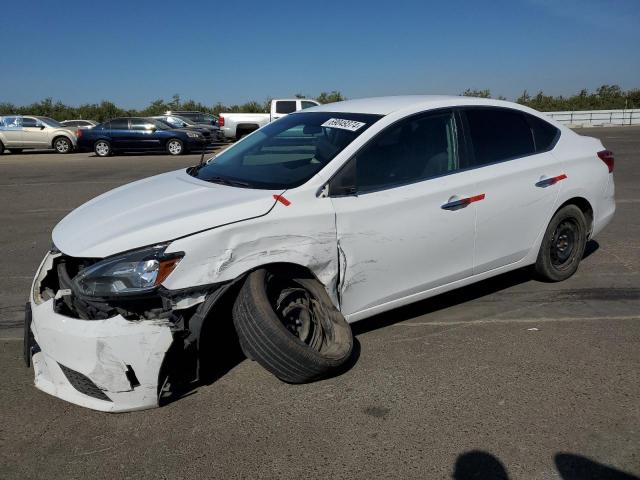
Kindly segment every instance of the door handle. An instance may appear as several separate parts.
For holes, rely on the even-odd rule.
[[[467,206],[472,203],[486,199],[485,198],[485,193],[476,195],[460,198],[456,195],[449,198],[448,202],[441,206],[442,209],[449,210],[456,210]]]
[[[563,174],[556,176],[552,177],[548,177],[545,175],[542,176],[539,181],[535,183],[535,186],[543,188],[553,185],[567,178],[567,174]]]

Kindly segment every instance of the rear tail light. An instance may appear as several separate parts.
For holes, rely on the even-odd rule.
[[[225,121],[224,117],[220,116],[218,119],[218,123],[219,127],[224,127],[225,123]]]
[[[79,139],[82,135],[82,129],[78,128],[76,132],[77,139],[78,137]]]
[[[613,172],[614,168],[614,155],[612,151],[608,150],[602,150],[604,151],[599,151],[597,154],[600,159],[607,165],[609,173]]]

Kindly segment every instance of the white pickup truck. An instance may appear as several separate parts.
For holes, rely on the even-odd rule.
[[[321,105],[317,102],[309,99],[276,99],[271,101],[270,113],[221,113],[219,116],[219,126],[222,130],[226,139],[231,140],[237,140],[248,134],[277,119],[291,113],[304,109]]]

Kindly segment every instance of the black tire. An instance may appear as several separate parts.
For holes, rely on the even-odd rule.
[[[94,145],[94,152],[97,156],[102,157],[107,157],[113,154],[112,148],[109,142],[105,140],[98,140]]]
[[[587,222],[582,211],[576,205],[567,205],[556,212],[546,230],[535,265],[535,271],[542,280],[554,282],[566,280],[575,273],[584,254],[587,238]]]
[[[66,137],[56,137],[53,142],[53,147],[56,152],[60,154],[64,154],[71,153],[73,149],[72,142]]]
[[[233,320],[243,352],[281,380],[291,383],[304,383],[326,377],[335,371],[349,359],[353,346],[353,338],[350,327],[342,315],[333,305],[323,286],[313,278],[290,278],[262,269],[249,274],[239,292],[233,307]],[[293,317],[304,320],[298,326],[292,321]]]
[[[166,144],[166,148],[167,152],[171,155],[179,155],[184,154],[186,150],[182,141],[176,138],[173,138],[168,140]]]
[[[24,150],[22,149],[15,149],[11,148],[13,149],[7,149],[13,154],[18,154],[22,152]]]
[[[2,142],[0,142],[0,155],[3,154],[4,150],[4,146]]]

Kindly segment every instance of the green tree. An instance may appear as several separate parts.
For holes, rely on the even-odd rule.
[[[461,94],[464,96],[474,97],[485,98],[491,98],[491,93],[489,89],[482,90],[474,89],[467,89]]]
[[[338,102],[346,100],[346,98],[338,91],[334,90],[328,93],[326,92],[321,92],[316,99],[319,103],[323,104]]]

